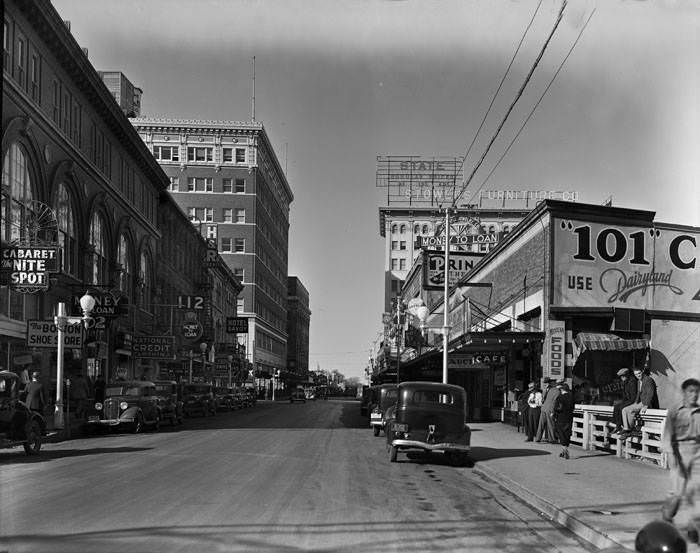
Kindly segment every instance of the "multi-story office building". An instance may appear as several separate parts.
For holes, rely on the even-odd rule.
[[[170,179],[169,189],[176,201],[206,238],[216,239],[218,252],[245,286],[238,299],[238,314],[249,319],[248,334],[238,335],[239,342],[246,346],[246,354],[261,377],[268,378],[277,370],[285,370],[287,366],[287,279],[289,212],[293,194],[263,126],[260,122],[231,122],[144,118],[130,119],[133,125]]]
[[[99,71],[98,73],[110,92],[113,96],[121,109],[129,117],[139,117],[141,112],[141,102],[142,90],[131,83],[127,77],[122,72],[116,71]]]
[[[309,332],[310,322],[309,293],[297,276],[288,276],[288,316],[287,331],[288,335],[287,364],[289,376],[288,380],[290,383],[308,381],[309,371]]]
[[[392,311],[392,298],[397,297],[415,261],[424,247],[436,250],[443,250],[440,235],[444,241],[444,213],[434,207],[414,206],[400,206],[398,207],[381,207],[379,211],[380,235],[385,239],[384,294],[384,312]],[[456,208],[452,227],[451,250],[481,252],[486,253],[531,211],[530,209],[498,208],[486,208],[474,206]],[[436,240],[436,231],[439,235]]]

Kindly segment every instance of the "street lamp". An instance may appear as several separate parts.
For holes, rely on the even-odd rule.
[[[232,386],[232,367],[233,355],[228,354],[227,358],[228,364],[228,387],[231,388]]]
[[[64,349],[64,335],[67,325],[70,325],[83,323],[88,329],[94,321],[91,315],[97,301],[87,292],[80,298],[79,303],[83,313],[82,317],[70,316],[66,316],[66,306],[64,302],[59,302],[57,306],[57,313],[54,318],[54,322],[57,328],[57,382],[56,397],[54,417],[54,427],[58,429],[64,429],[63,396]]]

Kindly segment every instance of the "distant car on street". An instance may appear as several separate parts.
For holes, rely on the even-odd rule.
[[[96,402],[88,414],[87,424],[88,430],[102,427],[113,428],[125,426],[135,433],[141,432],[148,426],[155,430],[159,429],[161,413],[158,401],[155,384],[149,381],[115,382],[106,386],[104,402]]]
[[[161,421],[168,420],[171,425],[182,424],[184,415],[182,396],[182,386],[174,381],[162,380],[154,381],[155,388],[155,392],[161,412]]]
[[[370,425],[373,430],[374,436],[379,436],[381,432],[385,427],[385,413],[389,407],[396,403],[397,391],[397,384],[382,384],[375,389],[373,395],[373,403],[371,404],[370,419]]]
[[[306,402],[306,395],[303,389],[295,389],[290,396],[290,403],[299,402]]]
[[[427,452],[437,452],[445,454],[454,465],[468,464],[469,459],[471,431],[466,423],[466,392],[462,387],[454,385],[428,382],[402,382],[397,387],[397,403],[388,410],[385,430],[387,446],[391,463],[397,461],[398,452],[415,450]]]
[[[42,443],[42,437],[46,431],[46,424],[42,415],[29,409],[26,404],[19,400],[19,392],[20,384],[19,377],[16,373],[9,371],[0,371],[0,447],[9,448],[22,445],[27,455],[35,455],[39,453]]]
[[[190,417],[194,414],[200,414],[205,417],[216,414],[217,406],[212,385],[208,383],[187,383],[183,385],[183,408],[185,416]]]
[[[217,399],[217,408],[220,410],[224,409],[230,411],[232,411],[243,407],[243,401],[240,393],[234,388],[215,388],[215,395]]]

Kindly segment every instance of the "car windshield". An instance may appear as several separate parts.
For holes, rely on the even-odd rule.
[[[123,393],[124,387],[120,386],[110,386],[105,389],[105,395],[108,396],[116,396],[123,395]]]
[[[155,392],[158,394],[168,394],[172,393],[171,385],[156,385],[155,388]]]
[[[124,395],[143,395],[143,393],[145,389],[141,387],[133,386],[131,387],[126,387],[124,393]]]

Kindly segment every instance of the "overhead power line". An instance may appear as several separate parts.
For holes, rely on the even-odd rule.
[[[563,0],[556,20],[548,36],[524,81],[507,111],[488,144],[485,150],[462,187],[459,194],[453,199],[453,205],[455,205],[471,182],[474,176],[480,167],[507,120],[524,91],[546,50],[563,17],[564,10],[567,4],[567,0]]]
[[[500,91],[513,65],[515,59],[521,47],[528,32],[532,25],[541,5],[543,0],[540,0],[523,34],[509,63],[495,92],[480,124],[461,162],[459,170],[461,170],[475,143],[480,133]],[[456,172],[458,175],[459,171]]]
[[[490,172],[479,187],[472,194],[468,203],[469,203],[475,198],[477,193],[481,190],[508,153],[515,142],[518,138],[540,104],[555,80],[576,46],[597,8],[594,8],[590,14],[564,59],[561,63],[538,100],[524,121],[522,125],[504,152],[500,157]]]

